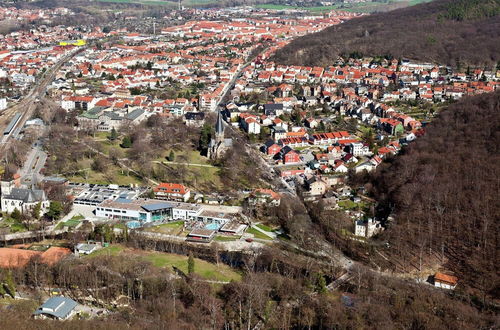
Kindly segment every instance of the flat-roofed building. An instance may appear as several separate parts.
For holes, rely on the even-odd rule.
[[[152,222],[170,220],[172,219],[172,205],[169,203],[152,199],[141,199],[133,200],[121,198],[114,200],[106,200],[97,206],[95,211],[97,217],[118,220],[133,220],[143,222]]]
[[[195,229],[193,229],[187,236],[186,240],[188,241],[197,242],[209,243],[214,237],[216,233],[216,231],[214,230],[199,228]]]
[[[172,208],[172,218],[175,220],[189,220],[196,219],[196,217],[200,214],[203,209],[202,205],[196,204],[185,203],[177,202],[171,202]]]

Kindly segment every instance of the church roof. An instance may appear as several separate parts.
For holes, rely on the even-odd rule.
[[[45,201],[46,199],[45,195],[43,191],[43,190],[32,189],[14,188],[13,187],[10,194],[3,197],[4,199],[19,200],[23,201],[25,203],[31,203]]]

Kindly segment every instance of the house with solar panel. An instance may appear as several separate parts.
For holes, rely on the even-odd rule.
[[[33,314],[35,318],[47,319],[66,320],[71,318],[75,314],[75,310],[78,305],[78,303],[71,299],[66,297],[60,296],[56,296],[50,298],[36,310]]]

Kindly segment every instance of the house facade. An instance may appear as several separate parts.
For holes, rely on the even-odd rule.
[[[191,195],[189,188],[181,184],[169,183],[162,183],[157,186],[153,188],[155,194],[155,198],[158,199],[177,201],[186,202],[188,201]]]
[[[47,212],[50,205],[50,201],[47,198],[44,191],[37,189],[15,188],[10,184],[3,182],[1,191],[2,195],[0,199],[1,205],[1,209],[3,212],[12,213],[16,208],[22,213],[28,213],[32,211],[39,202],[41,205],[41,214]]]

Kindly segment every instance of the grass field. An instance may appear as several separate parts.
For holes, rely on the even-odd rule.
[[[145,260],[150,262],[155,266],[159,268],[164,268],[171,271],[173,266],[187,274],[188,270],[188,257],[181,255],[151,251],[136,250],[128,249],[121,245],[114,244],[99,250],[89,255],[90,258],[98,256],[117,256],[122,254],[138,256]],[[222,281],[229,281],[233,280],[237,281],[241,279],[241,274],[233,270],[228,266],[224,264],[217,265],[197,258],[195,258],[195,273],[204,278],[209,280]]]
[[[202,192],[207,192],[220,189],[222,185],[220,181],[219,174],[220,169],[211,165],[208,158],[201,155],[198,150],[189,149],[187,150],[174,150],[175,159],[171,162],[167,160],[167,156],[170,154],[170,150],[165,150],[160,157],[155,160],[161,163],[156,165],[163,167],[172,178],[167,180],[175,182],[179,179],[178,173],[180,172],[184,173],[182,180],[184,184]]]
[[[255,226],[265,231],[270,232],[274,231],[274,229],[270,227],[263,224],[258,224]]]
[[[267,240],[272,240],[272,238],[259,231],[258,230],[253,228],[249,228],[246,232],[254,235],[255,238]]]
[[[0,221],[0,228],[9,228],[11,233],[21,232],[26,231],[28,230],[25,225],[18,221],[5,215],[4,220]]]
[[[293,6],[282,5],[268,4],[264,4],[256,5],[255,7],[259,8],[275,10],[282,10],[291,9],[306,10],[312,12],[321,12],[335,10],[340,10],[356,12],[368,13],[378,11],[382,11],[390,9],[391,7],[400,3],[404,5],[410,6],[415,5],[420,3],[429,2],[433,0],[394,0],[389,2],[381,2],[377,1],[371,2],[364,2],[348,4],[342,4],[327,6],[315,6],[311,7]]]
[[[142,184],[142,179],[139,178],[132,173],[127,174],[125,170],[123,170],[118,166],[111,164],[107,167],[107,173],[96,172],[91,169],[92,159],[84,159],[78,162],[78,168],[86,169],[74,174],[71,173],[66,175],[66,178],[71,181],[77,183],[106,184],[116,184],[121,185],[138,184]]]
[[[184,222],[185,221],[176,221],[178,222],[173,222],[152,227],[149,227],[145,229],[145,231],[159,233],[171,235],[178,235],[181,233]]]
[[[64,222],[60,222],[56,227],[56,229],[62,229],[66,226],[70,228],[75,228],[85,217],[79,214],[72,217],[72,218]]]
[[[236,241],[240,239],[240,236],[216,236],[215,239],[217,241],[223,242]]]

